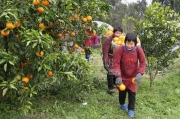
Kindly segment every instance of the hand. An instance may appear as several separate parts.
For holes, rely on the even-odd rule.
[[[109,64],[105,62],[104,64],[104,68],[108,71],[109,71]]]
[[[136,82],[139,84],[141,81],[142,74],[140,73],[139,72],[136,76],[135,81]]]
[[[122,83],[122,78],[121,77],[117,77],[115,83],[117,85],[123,84]]]

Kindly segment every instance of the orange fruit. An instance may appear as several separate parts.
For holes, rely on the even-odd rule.
[[[70,34],[66,33],[65,32],[64,36],[68,36]]]
[[[132,83],[135,84],[136,84],[135,77],[132,79]]]
[[[83,53],[86,51],[83,49],[80,51]]]
[[[51,27],[53,27],[53,22],[50,22],[49,25]]]
[[[82,18],[82,22],[86,23],[87,22],[87,18]]]
[[[121,84],[120,83],[119,90],[124,91],[126,88],[127,87],[123,84]]]
[[[30,79],[32,79],[33,75],[32,74],[28,74],[27,77]]]
[[[42,3],[44,6],[49,6],[50,4],[48,0],[43,0]]]
[[[78,19],[79,17],[76,13],[74,16],[74,19]]]
[[[88,16],[86,17],[87,21],[92,21],[92,17],[90,16]]]
[[[37,9],[40,14],[44,13],[44,8],[42,7],[38,7]]]
[[[36,52],[36,56],[40,56],[39,52],[37,50]]]
[[[63,34],[59,33],[58,36],[60,38],[64,37],[63,36]]]
[[[40,54],[40,56],[43,56],[44,55],[44,51],[41,51]]]
[[[43,24],[45,23],[40,23],[39,26],[40,29],[46,28],[47,27]]]
[[[76,49],[80,47],[76,44],[74,44],[74,48],[76,48]]]
[[[24,91],[25,93],[28,89],[28,87],[24,87]]]
[[[40,57],[44,55],[44,51],[40,51],[39,53],[37,50],[35,54],[37,54],[35,55]]]
[[[22,80],[22,82],[27,83],[29,82],[29,78],[27,77],[23,77]]]
[[[71,32],[70,36],[73,37],[76,35],[75,32]]]
[[[9,35],[9,31],[2,30],[1,33],[2,36],[8,36]]]
[[[21,23],[20,22],[16,22],[15,25],[17,28],[21,26]]]
[[[33,0],[34,7],[35,6],[39,6],[40,5],[40,1],[38,0]]]
[[[48,73],[48,76],[52,76],[53,74],[53,72],[52,71],[48,71],[47,75]]]
[[[15,27],[12,22],[8,22],[7,24],[6,22],[6,28],[11,29],[11,30],[15,28]]]

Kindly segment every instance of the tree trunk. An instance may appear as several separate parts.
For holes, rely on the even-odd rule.
[[[0,90],[0,100],[3,96],[3,91],[1,87]]]

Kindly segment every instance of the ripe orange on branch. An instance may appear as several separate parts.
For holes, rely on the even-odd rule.
[[[49,6],[50,4],[48,0],[43,0],[42,3],[44,6]]]
[[[44,55],[44,52],[42,51],[38,52],[37,50],[36,52],[36,56],[40,57]]]
[[[63,36],[63,34],[59,33],[58,36],[60,38],[64,37]]]
[[[6,22],[6,28],[11,29],[11,30],[15,28],[15,27],[12,22],[8,22],[7,24]]]
[[[43,24],[45,23],[40,23],[39,26],[40,29],[46,28],[47,27]]]
[[[75,32],[71,32],[70,36],[72,37],[76,36]]]
[[[76,48],[76,49],[80,47],[76,44],[74,44],[74,48]]]
[[[1,30],[1,35],[4,36],[8,36],[9,35],[9,31]]]
[[[20,27],[21,25],[21,23],[20,22],[16,22],[15,24],[16,28]]]
[[[38,0],[33,0],[34,7],[35,6],[39,6],[40,5],[40,1]]]
[[[45,11],[43,7],[38,7],[37,9],[40,14],[44,13],[44,11]]]
[[[29,78],[27,77],[23,77],[22,80],[22,82],[27,83],[29,82]]]
[[[86,17],[87,21],[92,21],[92,17],[90,16],[88,16]]]
[[[86,23],[87,22],[87,18],[82,18],[82,22]]]
[[[86,51],[83,49],[80,51],[83,53]]]
[[[48,73],[48,76],[52,76],[53,74],[53,72],[52,71],[48,71],[47,75]]]

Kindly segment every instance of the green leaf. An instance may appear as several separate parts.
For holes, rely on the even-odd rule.
[[[13,85],[15,84],[10,84],[9,87],[16,90],[18,89]]]
[[[7,62],[4,66],[5,73],[7,70]]]
[[[26,45],[27,46],[32,42],[30,41],[28,41]]]
[[[14,65],[14,63],[10,61],[8,62],[12,65]]]
[[[42,70],[42,67],[39,67],[38,70],[38,72]]]
[[[5,96],[8,90],[8,88],[4,88],[6,89],[3,89],[3,96]]]
[[[33,49],[36,45],[37,47],[37,43],[34,43],[32,46]]]
[[[5,59],[1,59],[0,62],[0,64],[2,64],[7,61]]]

